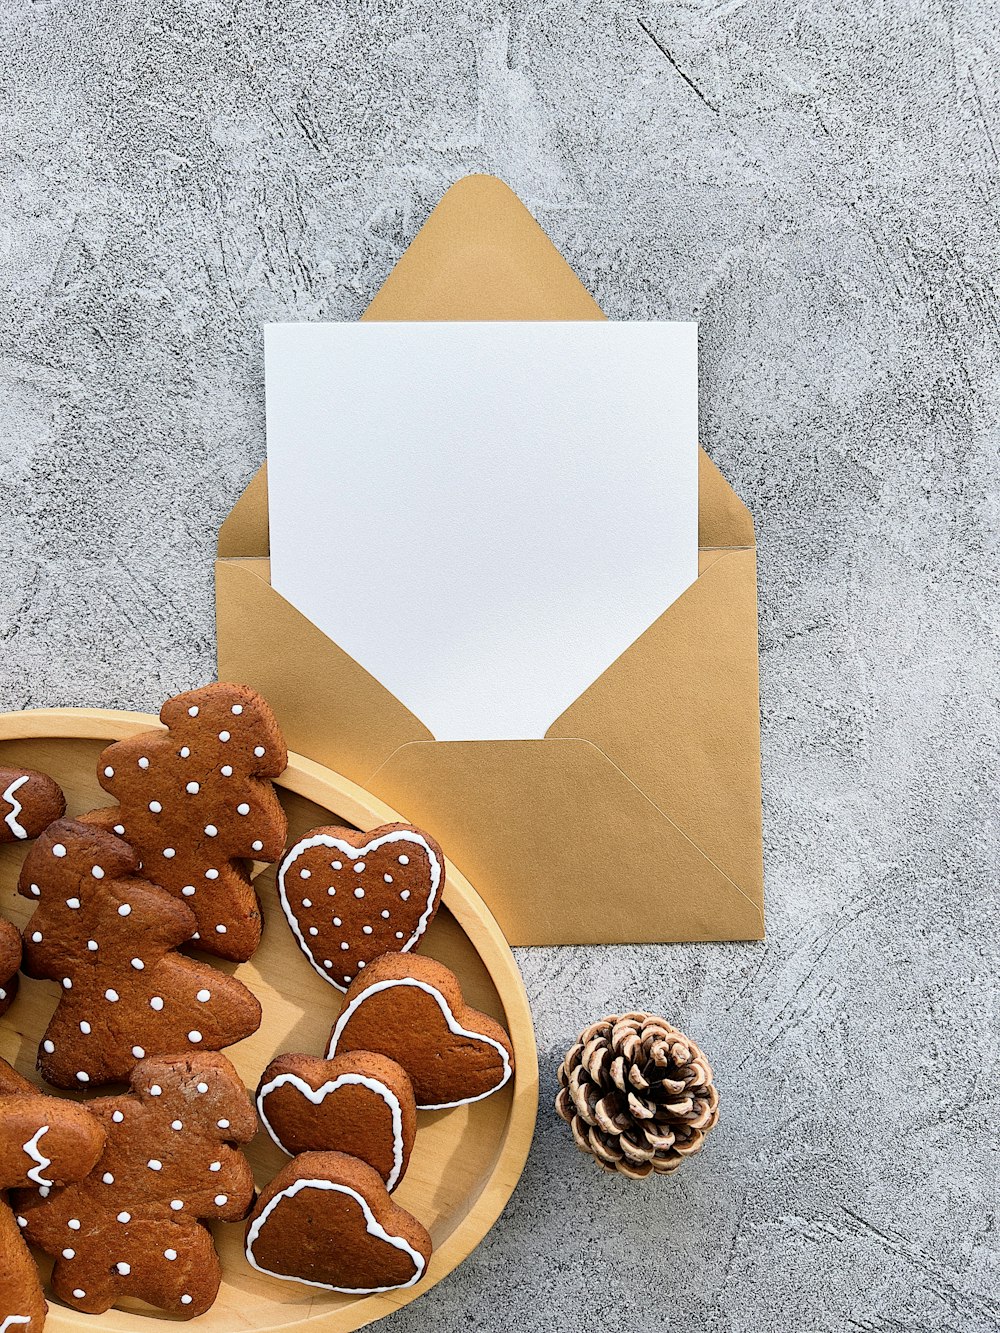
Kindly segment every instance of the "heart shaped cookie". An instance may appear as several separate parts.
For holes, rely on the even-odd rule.
[[[337,1151],[360,1159],[376,1169],[390,1192],[405,1174],[416,1131],[416,1108],[412,1085],[406,1072],[393,1060],[373,1052],[359,1051],[329,1060],[302,1054],[283,1054],[270,1063],[262,1076],[255,1097],[262,1122],[275,1143],[291,1157],[308,1151]]]
[[[408,952],[416,946],[438,909],[444,882],[445,862],[440,847],[430,836],[411,825],[399,823],[382,826],[367,833],[336,826],[316,828],[307,833],[287,852],[279,868],[277,882],[281,904],[295,936],[313,967],[326,981],[343,991],[367,964],[385,952]]]
[[[271,1276],[349,1294],[372,1294],[414,1285],[423,1276],[433,1250],[430,1235],[415,1218],[393,1202],[377,1172],[365,1163],[338,1152],[303,1153],[287,1165],[263,1191],[247,1225],[246,1257],[256,1270]]]
[[[347,990],[344,1006],[331,1035],[326,1058],[360,1050],[379,1052],[400,1064],[411,1078],[418,1109],[440,1109],[483,1099],[505,1085],[512,1076],[515,1061],[509,1037],[499,1023],[465,1004],[458,978],[440,962],[419,956],[386,954],[371,963]]]

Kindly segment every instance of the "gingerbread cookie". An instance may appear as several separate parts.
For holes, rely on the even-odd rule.
[[[369,1051],[358,1051],[329,1060],[302,1054],[285,1054],[272,1061],[261,1078],[256,1097],[259,1116],[275,1143],[290,1156],[310,1151],[337,1151],[360,1159],[376,1169],[390,1192],[405,1174],[416,1131],[416,1106],[409,1076],[395,1061]]]
[[[202,950],[233,961],[249,960],[260,941],[262,923],[259,905],[248,870],[253,861],[273,861],[281,857],[288,823],[270,780],[281,774],[287,763],[287,749],[269,705],[245,685],[215,684],[167,700],[159,714],[168,731],[143,733],[107,747],[98,761],[98,781],[119,801],[119,808],[95,813],[87,818],[126,838],[140,855],[143,874],[184,902],[195,914],[197,936]]]
[[[64,794],[56,782],[49,776],[36,770],[18,767],[0,767],[0,843],[12,842],[36,838],[51,822],[65,814],[66,804]]]
[[[444,856],[435,840],[412,825],[396,823],[364,833],[338,826],[317,828],[304,835],[283,858],[277,878],[280,899],[291,928],[312,966],[326,981],[343,991],[370,961],[386,952],[407,952],[417,945],[439,907],[445,872]]]
[[[106,1138],[100,1123],[81,1106],[41,1095],[5,1061],[0,1060],[0,1189],[34,1186],[44,1192],[90,1172],[103,1150]],[[41,1333],[46,1307],[35,1263],[21,1235],[17,1221],[0,1194],[0,1322],[0,1330],[18,1328],[24,1333]]]
[[[465,1004],[458,978],[441,963],[416,955],[387,954],[372,962],[347,991],[344,1006],[331,1035],[326,1058],[360,1050],[376,1051],[397,1061],[410,1076],[419,1109],[440,1109],[486,1098],[506,1084],[513,1073],[514,1061],[510,1039],[499,1023]]]
[[[63,990],[39,1051],[38,1067],[47,1081],[61,1087],[92,1087],[128,1076],[135,1063],[146,1056],[219,1049],[247,1037],[260,1026],[260,1003],[239,980],[176,952],[176,947],[191,936],[195,920],[185,904],[136,874],[138,862],[134,850],[119,837],[78,821],[62,820],[52,825],[27,854],[20,875],[19,892],[38,904],[25,929],[23,969],[28,976],[58,980]]]
[[[350,1294],[372,1294],[414,1285],[424,1274],[433,1249],[430,1236],[420,1222],[393,1202],[377,1172],[361,1160],[336,1152],[310,1152],[297,1157],[280,1172],[262,1193],[247,1226],[246,1255],[252,1267],[267,1275]]]
[[[144,1059],[134,1069],[128,1094],[94,1101],[89,1109],[107,1131],[107,1145],[99,1161],[85,1178],[42,1199],[17,1196],[16,1207],[25,1220],[24,1237],[56,1259],[51,1281],[53,1292],[74,1309],[100,1314],[128,1296],[188,1319],[202,1313],[214,1302],[222,1277],[211,1233],[201,1219],[240,1220],[246,1216],[255,1194],[249,1161],[234,1145],[248,1142],[256,1131],[256,1115],[235,1069],[224,1056],[205,1052],[169,1059]]]
[[[13,1002],[17,992],[19,982],[18,973],[20,967],[22,952],[21,934],[12,923],[0,916],[0,1017],[4,1014]]]

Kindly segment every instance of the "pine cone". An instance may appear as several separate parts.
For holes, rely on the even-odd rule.
[[[700,1151],[705,1136],[718,1120],[718,1094],[710,1065],[697,1045],[663,1019],[643,1012],[605,1018],[587,1027],[564,1059],[559,1071],[560,1090],[555,1103],[557,1113],[570,1124],[578,1148],[594,1156],[603,1169],[635,1178],[674,1171],[686,1157]]]

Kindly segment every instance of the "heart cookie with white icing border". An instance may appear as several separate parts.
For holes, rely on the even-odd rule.
[[[302,1054],[283,1054],[271,1062],[262,1075],[255,1098],[262,1123],[278,1147],[291,1156],[311,1151],[337,1151],[364,1161],[377,1171],[391,1192],[405,1174],[416,1133],[416,1107],[411,1081],[401,1066],[385,1056],[361,1050],[329,1060]]]
[[[416,947],[439,907],[444,884],[446,860],[434,838],[413,826],[396,822],[365,833],[333,825],[310,830],[287,852],[279,867],[277,883],[281,904],[298,943],[314,968],[327,982],[343,992],[372,960],[387,952],[407,953]]]
[[[246,1228],[246,1254],[249,1264],[266,1275],[352,1295],[380,1293],[414,1285],[424,1275],[433,1250],[431,1238],[421,1223],[392,1200],[378,1174],[369,1165],[345,1154],[313,1152],[300,1155],[287,1165],[263,1191]]]
[[[483,1099],[495,1093],[510,1080],[514,1067],[513,1049],[507,1034],[497,1021],[465,1004],[458,978],[440,962],[420,956],[386,954],[371,963],[347,990],[344,1007],[332,1032],[326,1058],[360,1050],[378,1051],[404,1067],[412,1082],[418,1109],[441,1109]]]

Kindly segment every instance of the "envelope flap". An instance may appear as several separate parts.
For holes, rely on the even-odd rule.
[[[220,558],[268,557],[269,553],[269,531],[266,463],[260,467],[223,522],[219,530],[217,551]]]
[[[755,553],[752,549],[702,553],[700,578],[549,728],[548,736],[585,738],[593,743],[687,834],[701,850],[757,903],[763,900],[756,580]]]

